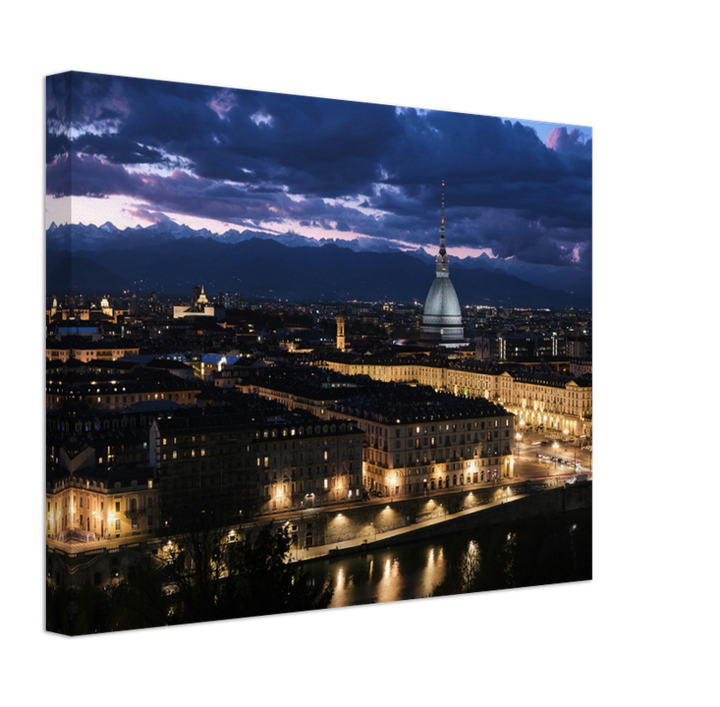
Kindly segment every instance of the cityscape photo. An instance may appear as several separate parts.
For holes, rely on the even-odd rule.
[[[583,126],[67,71],[46,79],[46,629],[71,636],[592,580],[592,128]]]

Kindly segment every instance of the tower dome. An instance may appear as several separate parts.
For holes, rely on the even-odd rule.
[[[463,329],[460,305],[456,292],[449,276],[449,260],[445,247],[444,202],[444,180],[442,186],[442,207],[440,248],[436,261],[436,273],[425,302],[421,331],[422,340],[444,344],[458,344],[463,342]]]

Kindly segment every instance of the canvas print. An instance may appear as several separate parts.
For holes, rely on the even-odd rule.
[[[67,71],[46,79],[46,628],[71,636],[492,591],[592,579],[592,129],[586,126]]]

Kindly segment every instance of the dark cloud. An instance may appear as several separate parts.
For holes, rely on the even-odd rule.
[[[355,194],[372,195],[372,184],[380,178],[378,165],[385,146],[398,132],[393,108],[382,106],[250,92],[238,93],[234,107],[218,130],[223,135],[216,138],[229,146],[221,151],[212,144],[197,147],[186,154],[195,162],[197,174],[208,178],[240,180],[256,183],[271,182],[283,184],[292,193],[331,198]],[[259,113],[271,117],[271,123],[256,123],[251,117]]]
[[[111,194],[121,195],[152,205],[151,212],[166,211],[215,219],[246,226],[263,221],[281,223],[289,219],[295,220],[312,218],[324,229],[352,230],[346,219],[356,213],[339,205],[328,205],[321,199],[309,199],[299,202],[290,199],[283,191],[274,189],[247,189],[194,176],[178,170],[167,176],[128,171],[125,167],[94,156],[74,152],[67,156],[61,156],[48,166],[46,172],[46,192],[53,196],[86,196],[99,198]],[[368,217],[358,214],[362,223]]]
[[[101,197],[113,194],[127,194],[134,191],[133,184],[134,179],[122,166],[114,165],[96,157],[80,155],[74,152],[55,159],[46,169],[46,192],[53,196],[84,196]]]
[[[446,181],[446,220],[449,245],[491,248],[496,255],[557,264],[576,257],[589,263],[591,236],[591,142],[574,129],[556,128],[544,146],[533,130],[517,122],[488,117],[250,91],[73,73],[47,79],[47,181],[49,194],[124,195],[138,200],[153,214],[171,211],[245,225],[262,221],[281,224],[286,219],[338,230],[425,245],[438,241],[441,179]],[[383,215],[368,215],[342,198],[349,197]],[[134,171],[139,165],[151,165],[149,173]],[[67,157],[72,136],[73,157]]]
[[[169,160],[159,149],[148,146],[127,138],[113,135],[97,135],[85,134],[76,138],[73,142],[73,148],[75,152],[84,154],[101,156],[111,162],[120,165],[131,165],[138,164],[161,165],[167,164]]]
[[[591,238],[591,166],[589,160],[567,160],[542,144],[533,130],[525,126],[496,118],[445,113],[426,113],[409,109],[399,113],[398,119],[404,126],[404,139],[393,144],[384,159],[383,166],[388,175],[386,182],[396,186],[368,200],[370,206],[385,210],[402,219],[403,227],[390,217],[383,221],[392,236],[420,244],[437,239],[439,220],[439,181],[446,181],[446,217],[448,244],[491,248],[497,254],[530,259],[536,262],[562,262],[571,257],[575,238],[581,241]],[[487,213],[495,213],[493,228],[487,229]],[[497,215],[501,213],[506,215],[500,222]],[[573,242],[568,251],[566,242]]]

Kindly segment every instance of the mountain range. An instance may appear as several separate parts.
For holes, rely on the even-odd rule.
[[[423,301],[434,277],[434,258],[421,249],[406,252],[388,242],[369,238],[318,241],[293,233],[275,235],[247,230],[242,233],[232,230],[220,235],[163,221],[152,226],[119,229],[110,223],[98,226],[52,224],[46,233],[46,286],[48,295],[61,295],[70,291],[110,295],[125,292],[160,292],[186,295],[197,285],[203,285],[209,296],[216,292],[239,292],[247,298],[260,297],[301,302],[315,300],[339,301],[350,300]],[[590,308],[591,281],[585,270],[528,264],[482,256],[477,258],[451,259],[451,278],[462,304],[498,304],[517,306]]]

